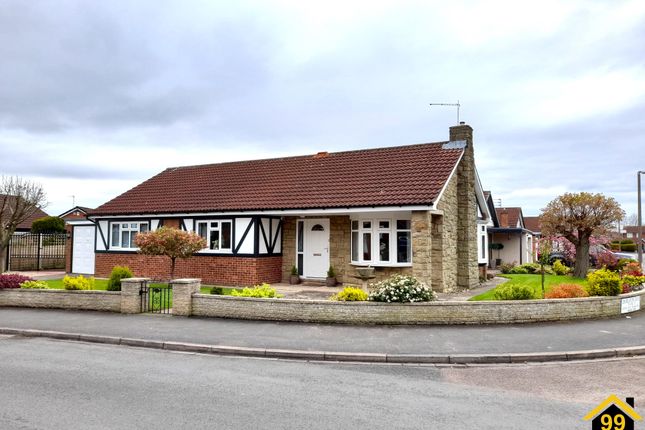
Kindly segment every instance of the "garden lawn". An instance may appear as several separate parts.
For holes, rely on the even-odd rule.
[[[64,289],[63,282],[61,278],[56,280],[49,280],[45,281],[50,289]],[[107,279],[95,279],[94,290],[107,290]],[[210,294],[211,286],[202,286],[200,292],[200,293],[205,294]],[[223,288],[223,295],[230,295],[232,290],[235,288]],[[150,284],[154,287],[160,287],[168,285],[166,284],[156,284]]]
[[[469,300],[472,301],[495,300],[494,296],[495,290],[501,286],[514,285],[521,285],[530,287],[533,290],[535,298],[542,298],[541,281],[541,275],[537,274],[510,274],[506,275],[499,275],[510,280],[495,288],[478,295],[470,298]],[[587,279],[576,278],[569,276],[549,275],[545,275],[545,289],[547,293],[552,287],[562,284],[576,284],[586,286],[587,284]]]

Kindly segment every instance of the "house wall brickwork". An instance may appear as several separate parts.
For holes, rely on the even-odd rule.
[[[177,259],[174,278],[200,278],[203,284],[245,286],[254,285],[264,282],[273,283],[281,281],[282,256],[260,257],[206,256],[195,256],[185,260]],[[144,277],[161,280],[170,280],[170,259],[162,256],[146,256],[134,253],[97,253],[95,266],[96,270],[95,277],[109,277],[112,268],[117,265],[124,265],[129,267],[137,277]]]

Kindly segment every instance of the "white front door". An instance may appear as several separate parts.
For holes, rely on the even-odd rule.
[[[304,222],[304,266],[303,275],[307,278],[325,278],[329,267],[329,241],[330,235],[329,231],[330,227],[329,219],[306,219]]]
[[[95,242],[95,225],[89,226],[73,226],[73,232],[72,255],[72,273],[85,274],[94,274],[95,264],[95,254],[94,250]]]

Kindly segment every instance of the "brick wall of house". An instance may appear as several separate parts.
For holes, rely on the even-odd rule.
[[[174,278],[198,278],[202,280],[202,284],[246,286],[259,284],[263,282],[273,283],[281,281],[282,256],[262,257],[204,256],[195,256],[185,260],[177,260]],[[95,276],[100,277],[109,277],[112,268],[117,265],[124,265],[130,268],[136,277],[147,277],[160,280],[168,280],[170,276],[170,268],[171,264],[169,258],[160,256],[146,256],[138,254],[124,253],[96,253]]]
[[[65,228],[68,239],[66,239],[65,244],[65,273],[71,273],[72,267],[71,269],[72,257],[72,241],[73,243],[72,231],[73,227],[69,225],[66,225]]]

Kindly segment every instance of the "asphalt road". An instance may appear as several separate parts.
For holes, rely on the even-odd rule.
[[[287,323],[206,318],[186,318],[148,314],[127,315],[114,313],[12,308],[0,308],[0,327],[47,330],[144,339],[260,348],[376,353],[426,354],[480,354],[569,351],[645,345],[645,310],[615,319],[554,323],[515,324],[509,325],[449,326],[363,326]]]
[[[645,398],[645,359],[552,365],[458,368],[383,365],[331,364],[209,356],[103,345],[4,336],[0,338],[0,429],[207,429],[427,429],[431,428],[460,429],[587,429],[591,427],[580,418],[598,402],[611,393],[636,397],[637,407]]]

